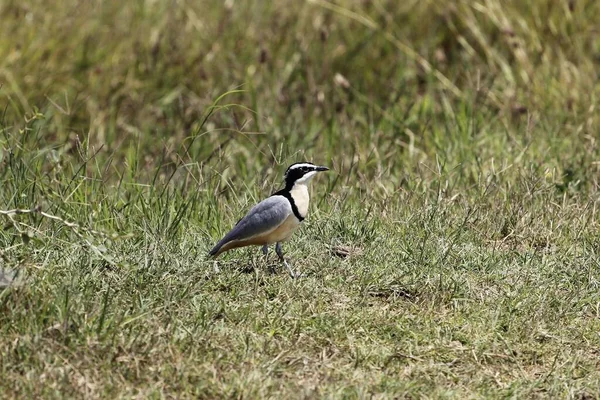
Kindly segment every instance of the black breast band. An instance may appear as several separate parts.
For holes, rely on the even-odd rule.
[[[284,189],[272,194],[275,195],[279,195],[285,197],[290,203],[293,213],[298,220],[302,222],[305,218],[301,216],[293,198],[289,190]]]

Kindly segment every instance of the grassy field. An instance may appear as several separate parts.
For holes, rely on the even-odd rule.
[[[600,29],[600,2],[588,0],[327,1],[77,1],[4,0],[0,5],[0,183],[0,325],[1,398],[595,398],[600,397],[600,145]],[[312,183],[311,215],[283,250],[303,278],[292,281],[273,253],[264,261],[258,248],[231,251],[215,262],[205,256],[209,249],[253,204],[279,188],[287,164],[306,160],[332,167]]]

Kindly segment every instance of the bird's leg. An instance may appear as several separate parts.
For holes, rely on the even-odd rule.
[[[277,242],[276,245],[275,249],[278,256],[281,262],[285,265],[288,270],[290,275],[292,278],[296,278],[296,274],[293,271],[290,266],[285,259],[283,255],[283,251],[280,242]]]
[[[262,246],[262,252],[266,263],[267,260],[268,262],[268,244],[266,244]],[[274,274],[275,272],[275,268],[271,265],[269,265],[269,271]]]

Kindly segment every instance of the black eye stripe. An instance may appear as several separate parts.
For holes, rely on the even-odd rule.
[[[286,173],[294,171],[297,173],[304,174],[311,172],[315,170],[315,167],[310,165],[306,165],[302,166],[298,165],[299,166],[293,166],[288,169]]]

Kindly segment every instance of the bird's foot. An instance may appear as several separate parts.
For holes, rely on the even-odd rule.
[[[294,272],[290,265],[284,260],[282,260],[283,263],[286,267],[292,279],[297,279],[302,277],[303,276],[302,274],[298,272]]]

